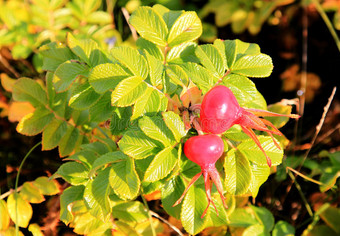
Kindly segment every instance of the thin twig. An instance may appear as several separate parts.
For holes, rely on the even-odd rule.
[[[321,136],[320,136],[316,142],[316,144],[320,143],[321,142],[337,130],[340,129],[340,122],[339,124],[334,127],[336,128],[331,129],[327,132]]]
[[[150,210],[151,215],[157,218],[162,221],[166,224],[172,229],[180,236],[184,236],[184,235],[178,228],[173,225],[168,221],[156,213]]]
[[[130,26],[129,20],[130,16],[127,10],[125,10],[127,9],[123,7],[122,9],[121,9],[124,16],[127,22],[132,34],[132,38],[133,37],[135,41],[139,38],[138,37],[137,33],[135,29],[131,24]]]
[[[302,191],[301,187],[296,180],[295,176],[291,173],[293,172],[288,172],[288,174],[293,181],[294,184],[297,189],[300,196],[304,203],[305,207],[307,210],[308,214],[312,217],[313,217],[313,212],[307,200]]]
[[[4,199],[9,196],[9,195],[15,191],[15,189],[10,189],[10,190],[6,192],[1,195],[0,196],[0,200]],[[19,192],[22,188],[24,186],[21,186],[17,188],[17,192]]]
[[[315,180],[311,178],[310,178],[307,176],[303,174],[288,166],[285,168],[293,172],[297,175],[298,175],[307,180],[314,183],[319,185],[323,185],[323,183]]]
[[[26,160],[29,156],[35,149],[37,147],[41,144],[41,141],[34,146],[30,149],[23,159],[19,167],[18,172],[16,177],[15,186],[15,192],[16,194],[14,195],[15,199],[15,207],[16,213],[15,220],[16,218],[15,225],[15,231],[17,236],[19,234],[18,217],[18,210],[17,201],[18,185],[20,173],[23,166]]]
[[[145,206],[147,210],[147,213],[149,217],[150,225],[152,231],[152,235],[155,236],[156,236],[156,232],[152,221],[152,215],[149,208],[146,200],[144,196],[143,195],[142,193],[141,196],[141,197]]]
[[[307,158],[313,146],[320,131],[323,125],[327,114],[329,110],[331,104],[334,98],[334,96],[336,92],[336,87],[334,87],[330,96],[328,100],[328,102],[324,108],[324,111],[321,118],[319,123],[316,127],[316,131],[313,137],[311,144],[309,148],[305,154],[302,162],[299,167],[297,171],[301,171],[300,170],[304,162]]]

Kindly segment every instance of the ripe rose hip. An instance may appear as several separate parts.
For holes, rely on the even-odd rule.
[[[211,198],[211,180],[214,182],[223,202],[224,206],[227,208],[223,194],[223,188],[219,174],[215,166],[216,161],[221,157],[224,151],[224,144],[221,138],[214,134],[206,134],[192,137],[187,140],[184,146],[184,152],[187,158],[194,162],[200,166],[202,171],[193,177],[181,197],[177,200],[173,206],[178,205],[182,200],[189,189],[194,182],[203,174],[205,186],[206,194],[208,200],[208,204],[207,208],[203,211],[202,218],[203,218],[207,212],[211,203],[212,203],[218,215],[217,209]]]
[[[279,114],[263,110],[253,109],[247,109],[240,107],[234,95],[230,89],[223,85],[219,85],[214,87],[207,93],[205,95],[202,102],[200,112],[200,122],[202,131],[206,133],[219,134],[224,132],[236,124],[240,125],[242,129],[248,136],[254,140],[254,141],[264,154],[266,158],[268,166],[271,166],[271,161],[262,147],[260,142],[252,129],[254,129],[266,132],[271,136],[275,145],[280,149],[281,149],[280,145],[276,141],[273,136],[273,134],[282,135],[282,133],[270,122],[257,116],[287,116],[293,118],[299,118],[299,115],[290,114],[292,115]],[[267,125],[273,129],[268,129]]]

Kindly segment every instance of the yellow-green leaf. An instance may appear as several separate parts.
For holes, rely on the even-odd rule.
[[[7,201],[7,205],[9,214],[12,220],[13,221],[20,227],[26,228],[28,226],[29,222],[31,219],[33,212],[31,205],[25,200],[24,200],[20,194],[16,193],[12,193],[8,198]]]
[[[10,221],[10,216],[8,212],[7,204],[5,200],[1,199],[0,202],[0,231],[5,230],[9,227]]]
[[[26,200],[31,203],[40,203],[44,201],[45,200],[44,196],[40,193],[39,189],[31,183],[29,182],[25,182],[23,185],[22,190],[21,188],[20,194],[24,200]]]

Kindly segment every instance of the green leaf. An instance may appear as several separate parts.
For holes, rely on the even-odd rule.
[[[295,234],[295,229],[292,225],[285,221],[278,221],[275,225],[273,230],[272,232],[272,236],[294,236]]]
[[[260,149],[251,138],[248,140],[244,141],[240,144],[236,148],[246,157],[251,161],[256,164],[260,166],[267,166],[267,162],[265,157],[263,153]],[[268,156],[271,159],[273,167],[278,165],[281,164],[283,155],[283,150],[276,147],[271,137],[267,136],[261,136],[257,136],[263,148]]]
[[[142,50],[146,51],[151,55],[157,59],[161,61],[164,61],[164,55],[160,47],[159,47],[155,44],[143,38],[139,37],[136,42],[137,47]]]
[[[222,134],[227,138],[235,141],[239,141],[248,140],[249,138],[249,136],[245,134],[242,130],[242,129],[240,125],[234,125],[225,132]]]
[[[115,152],[110,152],[105,154],[101,156],[95,160],[92,166],[92,168],[89,174],[89,176],[92,176],[94,172],[95,172],[100,168],[108,164],[121,161],[121,160],[125,160],[126,158],[125,154],[120,151],[113,151]]]
[[[73,185],[80,185],[85,184],[88,180],[89,182],[88,174],[89,170],[82,164],[77,162],[66,162],[60,166],[54,175],[56,176],[54,177],[61,177],[66,181],[72,184]]]
[[[182,64],[186,62],[192,62],[199,63],[199,59],[195,56],[195,49],[197,46],[197,44],[193,42],[187,42],[189,43],[184,43],[174,47],[170,49],[166,56],[166,60],[168,63],[175,64]]]
[[[118,46],[120,47],[116,47],[111,50],[111,55],[116,59],[123,65],[125,66],[136,76],[143,77],[141,78],[146,79],[148,74],[148,67],[147,63],[145,59],[138,51],[139,50],[126,46]]]
[[[95,92],[91,85],[87,82],[86,83],[78,85],[72,92],[69,102],[69,106],[77,110],[83,110],[88,109],[91,107],[100,99],[101,95]]]
[[[10,221],[10,215],[9,215],[6,201],[2,199],[0,199],[0,227],[0,231],[5,230],[9,227]]]
[[[220,77],[222,77],[223,76],[225,72],[225,68],[223,62],[222,57],[217,48],[212,45],[202,45],[197,47],[195,51],[196,56],[199,58],[202,65],[209,70],[215,73]]]
[[[140,236],[140,234],[138,234],[135,228],[124,222],[119,220],[117,220],[116,222],[115,220],[115,224],[117,225],[119,231],[117,232],[121,232],[126,235],[133,236]]]
[[[112,116],[110,122],[110,130],[113,135],[118,135],[125,131],[131,124],[132,107],[114,107],[114,111],[112,114]]]
[[[142,37],[160,46],[165,47],[167,44],[166,39],[168,32],[167,26],[161,16],[155,11],[150,7],[139,7],[131,16],[129,19],[129,23],[133,26]]]
[[[16,128],[17,132],[18,132],[25,135],[31,136],[36,135],[43,131],[48,124],[52,121],[54,117],[53,113],[45,108],[40,107],[42,108],[38,108],[32,113],[30,113],[26,115],[21,119]]]
[[[241,195],[247,192],[251,179],[252,175],[249,162],[247,158],[245,157],[239,152],[232,148],[227,154],[224,165],[225,173],[225,180],[226,190],[230,193],[234,195]]]
[[[13,222],[19,226],[20,227],[26,228],[28,226],[29,222],[31,219],[33,212],[31,205],[25,200],[24,200],[20,194],[14,192],[8,196],[7,203],[8,212]]]
[[[224,69],[229,69],[227,61],[226,50],[226,46],[225,41],[220,39],[216,39],[213,44],[213,45],[218,51],[221,57]]]
[[[241,75],[233,74],[229,74],[223,79],[222,84],[226,86],[232,91],[241,107],[251,108],[262,109],[266,110],[266,101],[256,88],[255,84],[249,79],[246,77]]]
[[[167,181],[165,185],[161,190],[161,194],[162,205],[168,214],[176,218],[176,219],[180,219],[180,214],[182,203],[174,207],[172,207],[175,202],[180,198],[183,193],[185,189],[185,186],[183,180],[181,176],[178,175]]]
[[[137,76],[133,76],[133,77],[128,78],[121,81],[112,93],[111,100],[112,105],[118,106],[120,107],[129,106],[135,103],[138,98],[143,95],[146,89],[147,89],[147,85],[146,84],[141,77]]]
[[[69,60],[76,59],[76,55],[73,54],[71,50],[64,45],[60,43],[52,42],[53,43],[46,44],[39,48],[39,52],[43,57],[43,64],[42,69],[44,70],[51,71],[55,71],[58,67],[61,64]]]
[[[144,177],[144,181],[153,182],[154,182],[161,179],[165,177],[169,174],[176,164],[178,159],[178,150],[170,146],[164,149],[156,155],[146,171]]]
[[[166,73],[169,77],[173,83],[174,82],[177,85],[181,85],[179,86],[184,87],[188,86],[189,82],[189,80],[188,76],[185,72],[180,66],[176,65],[168,65],[166,69]]]
[[[157,86],[161,84],[162,82],[161,78],[164,70],[164,67],[162,61],[161,61],[148,53],[149,52],[145,51],[146,58],[148,62],[149,70],[149,74],[151,83],[153,86]]]
[[[78,40],[70,33],[68,33],[67,38],[67,43],[69,47],[73,52],[75,54],[83,61],[91,67],[101,64],[107,61],[106,57],[105,56],[100,50],[97,43],[91,39]]]
[[[82,139],[82,137],[80,134],[78,129],[71,125],[68,125],[66,133],[63,137],[59,144],[59,153],[61,157],[69,155],[77,146]]]
[[[111,105],[111,92],[108,91],[99,99],[95,105],[94,105],[89,109],[90,121],[93,122],[99,123],[105,121],[109,119],[115,108],[112,106]]]
[[[256,219],[254,215],[249,213],[246,209],[242,208],[236,208],[233,213],[229,216],[229,223],[228,225],[232,227],[246,227],[260,223],[256,220]]]
[[[39,189],[31,183],[29,182],[25,182],[22,186],[20,193],[21,197],[25,200],[31,203],[40,203],[44,201],[45,200],[44,196],[40,193]]]
[[[253,163],[250,163],[250,164],[252,175],[251,181],[249,186],[249,190],[251,193],[253,198],[255,198],[257,196],[260,186],[268,179],[270,172],[270,167],[269,169],[268,165],[264,166],[260,166]]]
[[[217,227],[224,226],[228,224],[228,220],[227,222],[228,217],[227,213],[219,194],[216,191],[213,195],[212,193],[212,199],[216,206],[218,212],[218,216],[215,209],[213,205],[211,204],[210,203],[209,210],[208,220],[207,222],[205,228],[212,227]],[[227,195],[226,203],[228,207],[228,210],[233,210],[230,208],[233,208],[232,204],[234,200],[233,201],[233,197],[230,196],[232,195]]]
[[[268,111],[269,111],[281,114],[287,114],[287,115],[291,114],[292,108],[293,107],[289,105],[285,105],[279,102],[278,103],[272,104],[268,106]],[[279,117],[266,117],[266,119],[270,121],[275,127],[280,128],[284,126],[289,120],[289,117],[286,117],[283,116]]]
[[[148,215],[142,203],[138,201],[130,201],[132,202],[127,202],[118,204],[114,206],[113,205],[112,212],[113,217],[117,218],[122,221],[124,222],[131,223],[142,222],[147,220],[148,219]]]
[[[183,121],[182,120],[179,115],[171,111],[167,112],[163,112],[162,114],[164,121],[167,126],[172,132],[172,133],[174,136],[176,141],[179,142],[186,134],[186,132]]]
[[[51,180],[47,177],[43,176],[41,177],[39,177],[32,182],[33,185],[38,188],[42,195],[54,195],[60,192],[59,187],[57,180]]]
[[[201,217],[204,211],[208,204],[206,196],[204,189],[204,185],[195,184],[190,188],[185,197],[183,202],[181,214],[181,221],[184,228],[188,233],[193,235],[197,234],[204,229],[208,219],[209,213],[202,219]]]
[[[151,139],[147,136],[141,131],[131,130],[129,130],[124,134],[122,138],[119,142],[118,144],[121,151],[135,159],[143,159],[155,154],[161,151],[161,146],[160,148],[159,143]]]
[[[60,220],[64,222],[67,225],[71,222],[73,221],[73,215],[71,212],[71,207],[69,207],[70,204],[76,201],[83,200],[83,196],[85,187],[82,185],[78,185],[80,186],[71,186],[64,190],[60,197]]]
[[[267,209],[263,207],[258,207],[251,205],[250,206],[250,207],[254,212],[258,221],[265,227],[265,230],[269,232],[270,231],[273,229],[275,221],[274,218],[273,214]]]
[[[67,158],[63,159],[66,161],[68,161],[70,160],[78,162],[84,164],[86,167],[91,168],[93,163],[97,158],[97,156],[95,152],[91,150],[81,150],[72,155]]]
[[[321,192],[325,192],[332,188],[336,184],[337,180],[340,176],[340,168],[335,166],[331,166],[331,167],[326,168],[321,175],[320,180],[320,182],[324,183],[321,185],[320,186],[320,190]]]
[[[192,41],[198,38],[202,33],[202,26],[201,22],[196,13],[191,11],[186,11],[188,12],[183,12],[176,20],[172,26],[168,36],[168,40],[167,40],[169,47],[172,47],[180,44],[183,43]]]
[[[120,82],[124,79],[131,76],[131,75],[124,70],[119,64],[107,63],[103,64],[101,64],[94,67],[89,75],[89,82],[94,89],[97,93],[103,93],[107,91],[115,88],[118,84]]]
[[[270,236],[269,232],[265,230],[265,228],[264,226],[259,224],[254,224],[256,225],[252,225],[246,228],[242,235],[243,236],[255,236],[253,235],[260,236]]]
[[[42,150],[50,150],[56,147],[59,143],[65,134],[67,130],[67,124],[64,120],[55,119],[47,125],[42,134]]]
[[[129,157],[125,157],[127,158],[123,161],[112,164],[112,166],[110,170],[110,184],[114,191],[121,199],[125,200],[132,199],[136,198],[139,192],[140,186],[140,181],[136,172],[135,167],[134,160]]]
[[[100,207],[103,214],[103,215],[104,220],[106,215],[110,213],[111,209],[110,210],[109,198],[108,198],[110,187],[109,180],[110,168],[107,168],[102,171],[98,173],[98,174],[91,184],[91,189],[92,195],[94,199]],[[86,188],[85,191],[86,193]]]
[[[232,73],[234,73],[246,76],[253,77],[268,77],[271,73],[273,69],[273,66],[271,57],[267,55],[263,54],[259,54],[257,55],[249,55],[241,57],[241,58],[236,61],[231,69]]]
[[[165,147],[175,145],[176,141],[171,131],[166,125],[162,118],[157,116],[152,117],[144,116],[138,121],[139,126],[144,133],[151,138],[156,140],[167,146]]]
[[[59,65],[54,74],[53,78],[53,82],[56,92],[62,92],[68,90],[71,86],[72,83],[78,78],[82,76],[87,77],[89,72],[87,67],[84,65],[80,63],[69,61],[67,61]]]
[[[38,82],[32,79],[26,78],[20,78],[14,83],[13,88],[13,99],[17,101],[29,102],[35,107],[37,107],[43,105],[43,106],[47,104],[47,97],[46,92]]]
[[[171,10],[171,11],[167,8],[162,5],[158,4],[157,4],[152,7],[152,8],[162,16],[166,24],[168,29],[171,29],[174,23],[177,19],[184,11],[175,11]]]
[[[163,104],[167,104],[168,101],[166,97],[155,89],[148,87],[143,96],[142,96],[138,99],[134,105],[133,110],[133,114],[131,118],[133,120],[137,119],[144,115],[152,116],[157,114],[157,112],[166,110],[165,109]]]
[[[340,221],[340,209],[332,206],[330,206],[327,208],[322,212],[320,214],[321,219],[331,228],[338,234],[340,234],[340,227],[339,229]]]
[[[89,111],[87,110],[72,110],[71,117],[72,119],[75,124],[75,126],[79,126],[83,125],[87,123],[89,118]]]
[[[201,89],[203,93],[205,93],[210,90],[213,85],[217,82],[219,78],[211,72],[206,69],[203,67],[195,63],[187,63],[182,66],[185,71],[188,75],[192,82],[193,82]]]

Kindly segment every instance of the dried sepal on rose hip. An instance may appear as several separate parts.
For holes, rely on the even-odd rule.
[[[190,182],[180,198],[175,202],[174,206],[178,205],[183,199],[185,195],[189,189],[197,180],[201,175],[203,175],[205,186],[206,195],[208,200],[208,205],[204,211],[201,217],[202,218],[205,216],[209,208],[212,203],[218,215],[218,213],[216,206],[211,197],[211,188],[212,186],[211,181],[215,184],[218,191],[221,197],[224,207],[228,208],[225,202],[225,198],[223,194],[223,188],[220,176],[215,166],[216,161],[221,157],[224,151],[224,144],[221,138],[214,134],[206,134],[192,137],[187,140],[184,145],[184,153],[186,157],[201,167],[201,172],[195,175]]]
[[[214,87],[207,93],[205,95],[202,102],[200,112],[200,124],[202,131],[206,133],[217,134],[223,133],[236,124],[240,125],[243,131],[254,141],[264,154],[266,158],[268,166],[271,167],[271,160],[267,155],[260,142],[254,132],[253,129],[267,132],[271,137],[275,145],[280,149],[282,149],[274,138],[272,134],[283,135],[270,121],[257,117],[260,116],[283,116],[293,118],[299,118],[299,115],[292,114],[288,115],[275,113],[263,110],[242,108],[238,103],[235,96],[230,89],[223,85],[219,85]],[[271,130],[267,127],[273,128]]]

